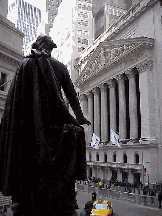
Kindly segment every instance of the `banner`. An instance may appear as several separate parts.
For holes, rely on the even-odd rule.
[[[100,138],[93,133],[92,136],[91,146],[96,149],[99,149]]]
[[[112,144],[114,144],[118,146],[120,149],[121,147],[118,141],[119,139],[119,135],[117,134],[111,129],[111,140]]]

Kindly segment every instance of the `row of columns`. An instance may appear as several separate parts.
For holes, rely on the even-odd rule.
[[[120,140],[126,139],[127,135],[126,118],[126,95],[124,82],[126,74],[129,80],[129,107],[130,129],[130,139],[138,139],[138,122],[137,103],[136,80],[137,69],[135,68],[130,70],[125,74],[119,74],[113,79],[108,80],[101,85],[96,87],[86,94],[87,98],[88,108],[87,116],[86,116],[91,123],[94,121],[94,129],[92,124],[88,128],[88,138],[87,142],[90,143],[91,139],[92,131],[98,136],[102,135],[101,136],[101,142],[108,142],[108,109],[107,102],[108,100],[107,87],[109,87],[109,100],[110,114],[109,112],[110,120],[110,128],[116,132],[117,132],[116,105],[115,96],[116,98],[115,88],[115,78],[118,84],[119,107],[119,130]],[[149,116],[145,118],[149,120]],[[149,135],[148,132],[145,137]],[[146,87],[143,91],[147,90]],[[101,91],[101,97],[99,96]],[[99,126],[101,121],[101,127]],[[93,116],[95,117],[93,121]],[[94,102],[94,106],[93,105]]]

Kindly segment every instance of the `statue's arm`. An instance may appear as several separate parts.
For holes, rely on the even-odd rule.
[[[90,125],[91,123],[85,118],[81,109],[79,101],[73,84],[69,75],[68,71],[65,66],[64,71],[64,77],[62,85],[64,92],[73,110],[77,120],[80,124],[85,124]]]

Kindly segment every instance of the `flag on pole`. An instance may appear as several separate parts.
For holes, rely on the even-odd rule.
[[[92,136],[91,146],[96,149],[99,149],[100,138],[96,135],[93,133]]]
[[[117,134],[111,129],[111,140],[112,144],[114,144],[118,146],[120,149],[121,147],[118,141],[119,139],[119,135]]]

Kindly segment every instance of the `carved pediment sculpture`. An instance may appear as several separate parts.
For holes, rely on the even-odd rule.
[[[126,60],[127,64],[130,62],[133,64],[137,63],[131,61],[139,61],[143,60],[140,58],[149,58],[149,56],[144,56],[144,54],[146,50],[150,50],[153,48],[154,44],[154,39],[150,38],[142,37],[138,37],[140,38],[131,38],[118,40],[110,41],[106,41],[99,44],[97,48],[93,50],[93,54],[89,54],[87,58],[86,59],[86,63],[80,75],[77,79],[76,81],[76,85],[78,85],[95,76],[103,73],[104,70],[109,70],[118,65],[122,62]]]

